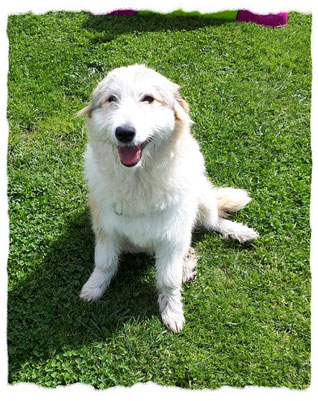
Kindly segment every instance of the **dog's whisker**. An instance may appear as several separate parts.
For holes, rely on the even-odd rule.
[[[149,151],[145,151],[144,153],[144,157],[150,159],[152,159],[152,156]]]

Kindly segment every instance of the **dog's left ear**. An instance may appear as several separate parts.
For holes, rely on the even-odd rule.
[[[179,90],[179,86],[176,85],[174,95],[175,99],[174,100],[174,108],[175,116],[176,120],[178,120],[185,123],[192,124],[194,123],[191,119],[189,115],[189,106],[187,102],[182,98],[180,93]]]

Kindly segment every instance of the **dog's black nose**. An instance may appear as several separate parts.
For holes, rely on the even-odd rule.
[[[116,128],[115,133],[116,138],[117,138],[120,142],[127,143],[131,142],[134,138],[136,134],[136,131],[134,127],[127,125],[123,125],[125,126],[120,126]]]

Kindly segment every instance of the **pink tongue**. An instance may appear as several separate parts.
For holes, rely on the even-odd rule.
[[[119,154],[122,164],[127,165],[125,166],[130,166],[134,165],[138,163],[141,157],[142,152],[142,148],[140,144],[139,146],[126,146],[118,147],[118,150]]]

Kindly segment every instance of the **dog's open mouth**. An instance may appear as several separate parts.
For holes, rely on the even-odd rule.
[[[120,146],[118,147],[118,151],[120,158],[122,164],[127,167],[132,167],[136,165],[141,159],[143,150],[148,143],[150,141],[147,141],[137,146]]]

